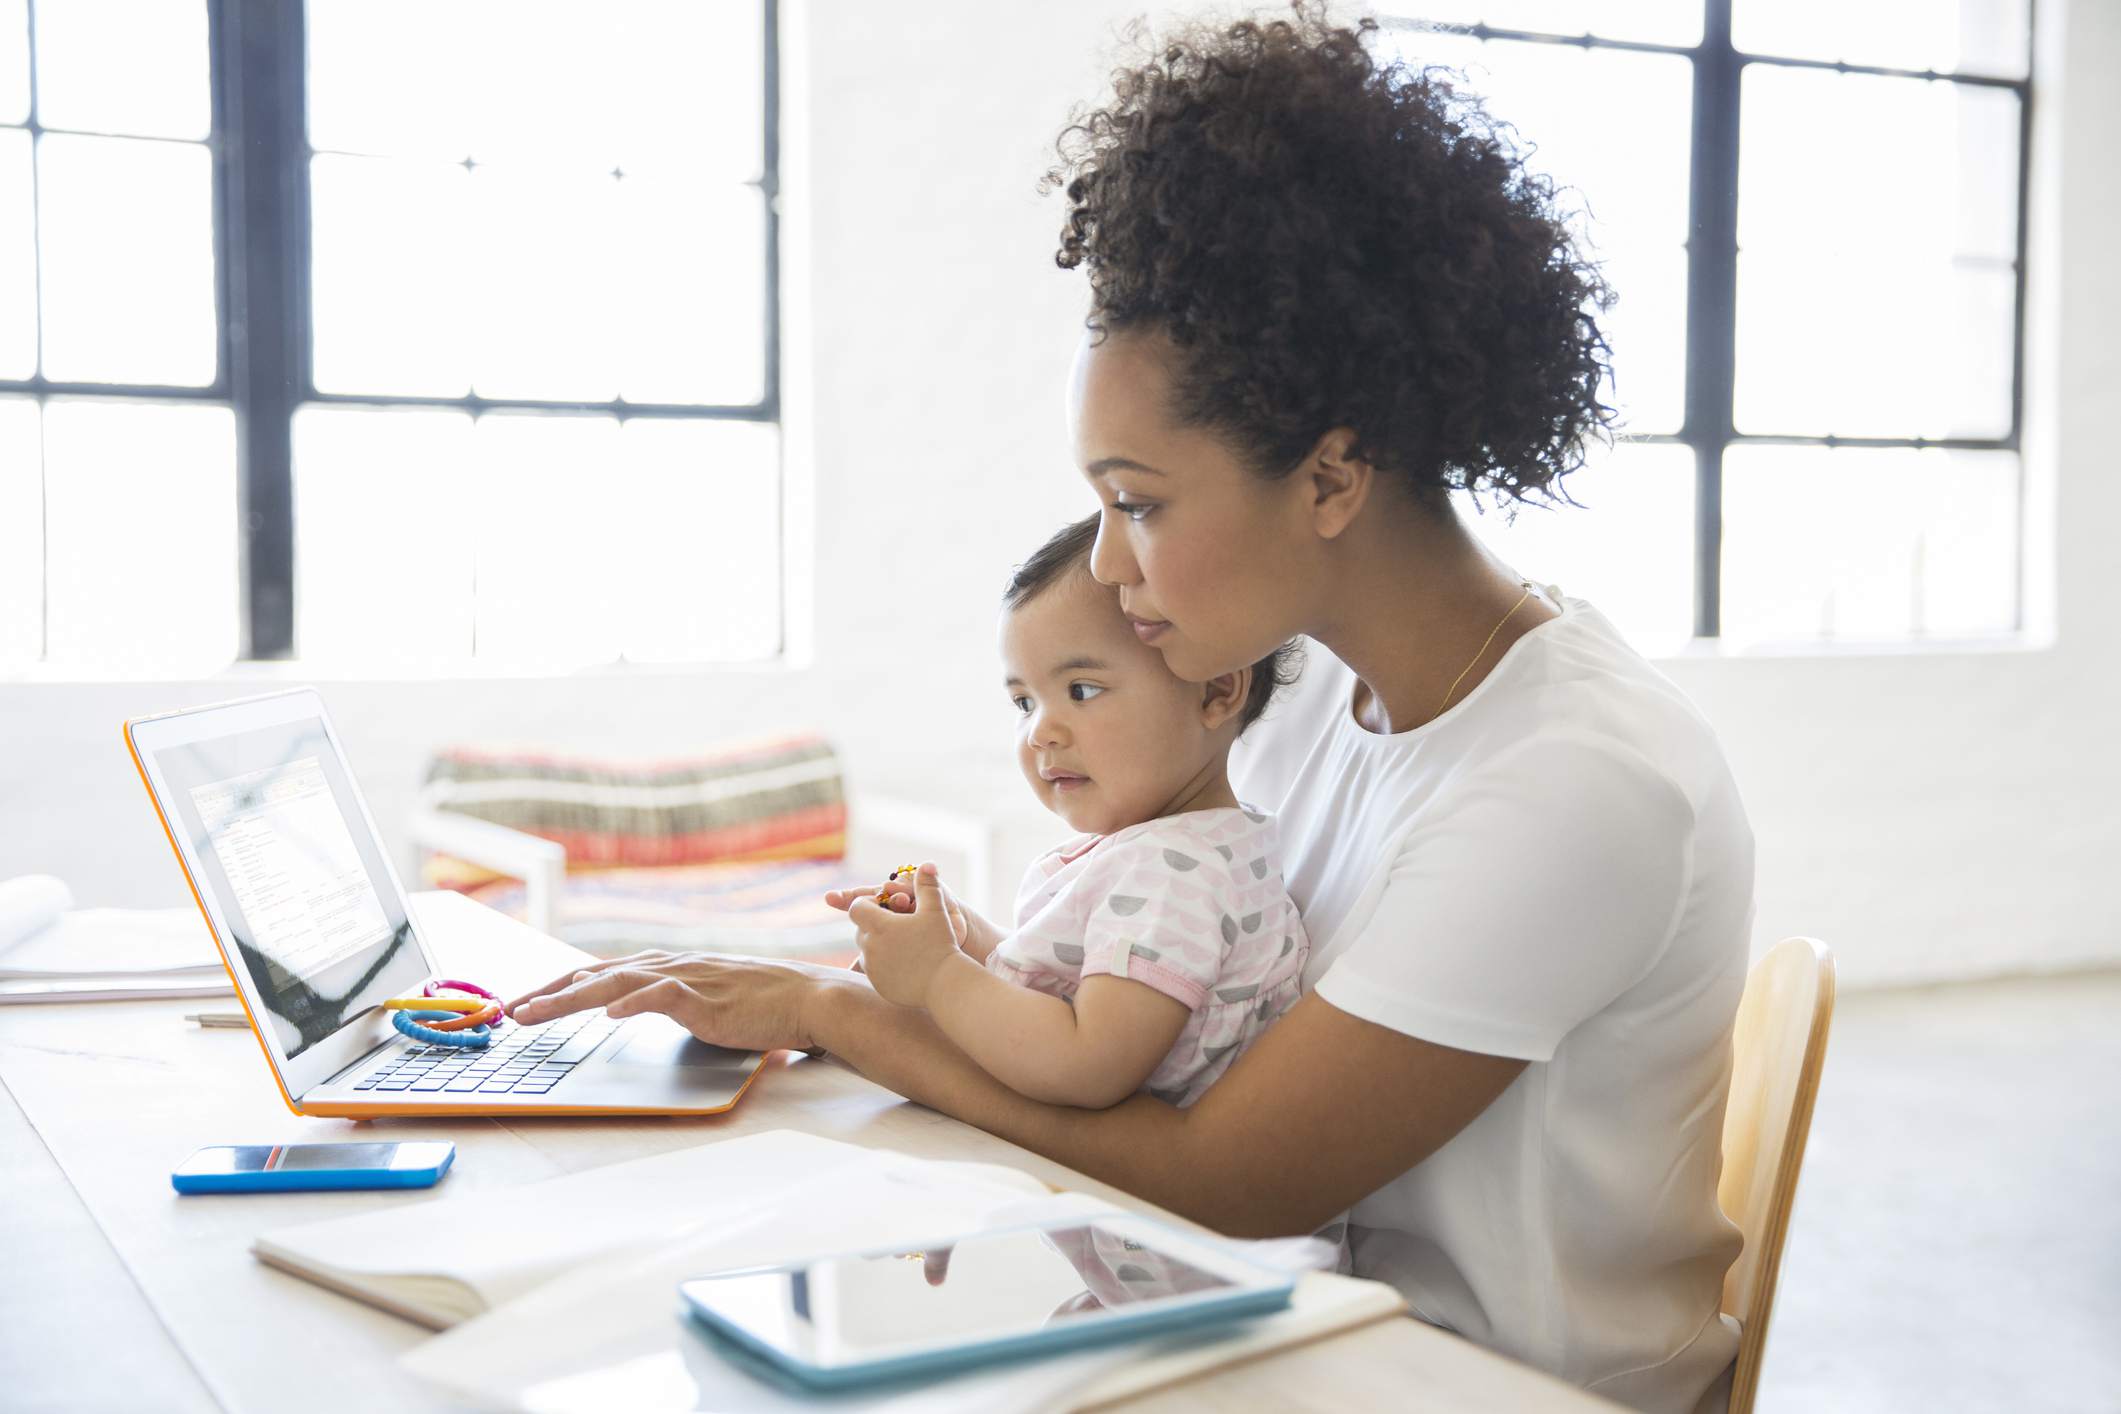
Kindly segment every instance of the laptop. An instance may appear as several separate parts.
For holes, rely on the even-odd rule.
[[[582,1012],[533,1028],[504,1023],[486,1048],[428,1045],[399,1034],[381,1002],[418,994],[429,980],[462,979],[511,998],[597,959],[458,894],[434,892],[407,899],[389,862],[321,698],[311,687],[126,722],[127,744],[281,1091],[295,1114],[319,1116],[586,1114],[714,1114],[730,1109],[757,1076],[765,1056],[707,1045],[661,1014],[614,1021],[599,1011]]]

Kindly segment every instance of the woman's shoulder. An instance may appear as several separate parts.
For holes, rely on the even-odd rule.
[[[1728,783],[1728,763],[1713,727],[1683,691],[1629,643],[1610,620],[1583,599],[1565,599],[1566,613],[1545,627],[1553,631],[1538,640],[1512,675],[1499,681],[1485,713],[1469,713],[1470,735],[1485,739],[1485,757],[1535,756],[1548,761],[1579,761],[1604,780],[1648,791],[1673,790],[1694,801]],[[1571,787],[1564,772],[1553,781],[1557,791]]]

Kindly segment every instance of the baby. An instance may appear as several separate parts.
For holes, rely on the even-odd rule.
[[[1292,669],[1293,648],[1205,684],[1181,682],[1124,618],[1116,593],[1088,572],[1096,516],[1063,529],[1018,570],[1006,592],[1001,641],[1007,693],[1018,715],[1017,757],[1033,791],[1078,833],[1032,865],[1018,893],[1015,930],[1006,934],[944,891],[930,864],[911,882],[828,895],[856,918],[864,968],[884,998],[927,1010],[944,1033],[990,1073],[1030,1099],[1089,1108],[1109,1107],[1141,1089],[1174,1106],[1192,1104],[1297,997],[1308,941],[1281,880],[1272,824],[1236,800],[1225,772],[1229,749]]]

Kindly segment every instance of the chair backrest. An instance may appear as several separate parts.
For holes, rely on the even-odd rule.
[[[469,816],[565,845],[568,869],[671,866],[712,862],[842,858],[848,819],[840,765],[831,744],[813,733],[793,733],[758,740],[728,743],[697,755],[648,762],[558,755],[548,751],[460,746],[444,749],[430,763],[420,801],[425,809]],[[452,887],[483,882],[477,870],[457,878],[446,861],[429,863],[427,881]]]
[[[1733,1071],[1722,1139],[1723,1167],[1717,1195],[1723,1211],[1744,1235],[1742,1252],[1725,1277],[1722,1310],[1742,1322],[1742,1340],[1731,1384],[1730,1414],[1749,1414],[1754,1400],[1783,1247],[1822,1068],[1835,993],[1834,961],[1824,943],[1798,936],[1777,944],[1748,974],[1733,1032]]]

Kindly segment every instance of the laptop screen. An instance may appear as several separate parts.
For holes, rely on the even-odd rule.
[[[426,970],[398,892],[358,803],[341,758],[321,719],[309,718],[251,726],[227,735],[154,747],[153,760],[198,868],[200,886],[210,889],[260,999],[282,1054],[291,1060],[390,996],[419,988]]]

